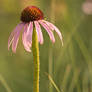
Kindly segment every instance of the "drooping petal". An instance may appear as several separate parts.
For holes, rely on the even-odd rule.
[[[21,23],[20,24],[19,23],[10,35],[8,41],[8,51],[14,39],[14,35],[18,32],[16,31],[20,31],[23,27],[24,25],[25,24]]]
[[[26,35],[26,39],[30,47],[32,46],[32,39],[33,27],[33,22],[30,22],[28,28]]]
[[[12,46],[12,50],[15,54],[16,50],[18,43],[19,37],[22,27],[21,28],[21,29],[16,32],[13,39]]]
[[[42,21],[48,25],[51,30],[54,30],[54,28],[50,22],[43,20]]]
[[[38,39],[41,45],[42,43],[43,45],[43,36],[40,25],[39,24],[36,20],[34,23],[35,25],[38,38]]]
[[[55,41],[54,35],[52,31],[51,30],[47,24],[46,26],[46,22],[45,24],[42,20],[39,20],[39,22],[44,28],[48,33],[52,42],[54,43]]]
[[[15,54],[17,46],[19,38],[20,32],[19,30],[14,36],[14,38],[12,44],[12,50]]]
[[[31,52],[30,47],[28,44],[26,37],[27,32],[28,28],[28,24],[25,24],[24,29],[24,31],[22,36],[22,40],[24,47],[26,51]]]
[[[51,23],[47,21],[43,20],[43,22],[44,22],[51,28],[53,29],[51,30],[55,30],[59,37],[60,37],[62,44],[63,47],[63,42],[62,35],[58,28],[54,25]]]

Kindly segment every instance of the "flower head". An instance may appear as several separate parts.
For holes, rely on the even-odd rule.
[[[38,8],[34,6],[30,6],[26,8],[22,11],[21,16],[21,21],[27,23],[31,21],[43,20],[42,19],[44,18],[43,15],[42,11]]]
[[[82,6],[82,9],[84,13],[88,15],[92,15],[92,1],[88,0],[84,2]]]
[[[44,21],[44,16],[42,11],[38,8],[34,6],[29,6],[23,10],[21,14],[21,23],[18,24],[11,34],[8,41],[8,50],[10,47],[12,43],[12,50],[15,54],[16,50],[18,44],[19,36],[22,30],[23,34],[22,35],[22,40],[24,47],[26,51],[31,52],[30,47],[31,49],[32,43],[32,38],[33,28],[35,28],[37,33],[38,40],[40,44],[43,44],[43,36],[40,25],[46,30],[50,38],[53,43],[55,42],[55,39],[53,33],[54,29],[56,31],[61,40],[63,46],[62,36],[59,30],[56,26],[49,22],[45,20]]]

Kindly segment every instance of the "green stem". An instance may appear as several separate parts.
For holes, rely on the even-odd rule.
[[[40,68],[39,59],[39,47],[38,42],[37,35],[35,27],[34,27],[33,31],[32,40],[32,49],[33,53],[34,67],[34,79],[33,83],[34,87],[33,88],[33,92],[39,92],[39,66]]]

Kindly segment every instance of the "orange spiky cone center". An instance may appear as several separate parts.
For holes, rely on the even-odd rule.
[[[44,18],[43,13],[40,9],[34,6],[29,6],[23,10],[21,14],[21,21],[27,23],[31,21],[35,21],[40,20]]]

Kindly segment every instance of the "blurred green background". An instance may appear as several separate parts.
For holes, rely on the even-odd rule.
[[[33,5],[38,6],[43,12],[44,10],[44,15],[48,21],[50,21],[56,25],[59,28],[63,35],[64,46],[62,48],[61,42],[57,34],[54,31],[56,40],[55,44],[52,44],[46,31],[43,29],[44,40],[44,44],[40,46],[40,92],[57,92],[57,91],[51,83],[46,74],[44,73],[46,72],[50,75],[55,83],[59,89],[60,90],[64,92],[92,92],[92,15],[88,15],[83,12],[82,10],[82,6],[85,1],[86,0],[0,0],[0,92],[33,92],[33,58],[32,53],[29,53],[25,51],[20,36],[20,39],[17,50],[16,54],[12,54],[11,48],[9,52],[8,49],[7,45],[8,41],[8,38],[10,34],[14,28],[20,21],[20,16],[21,12],[26,6]]]

